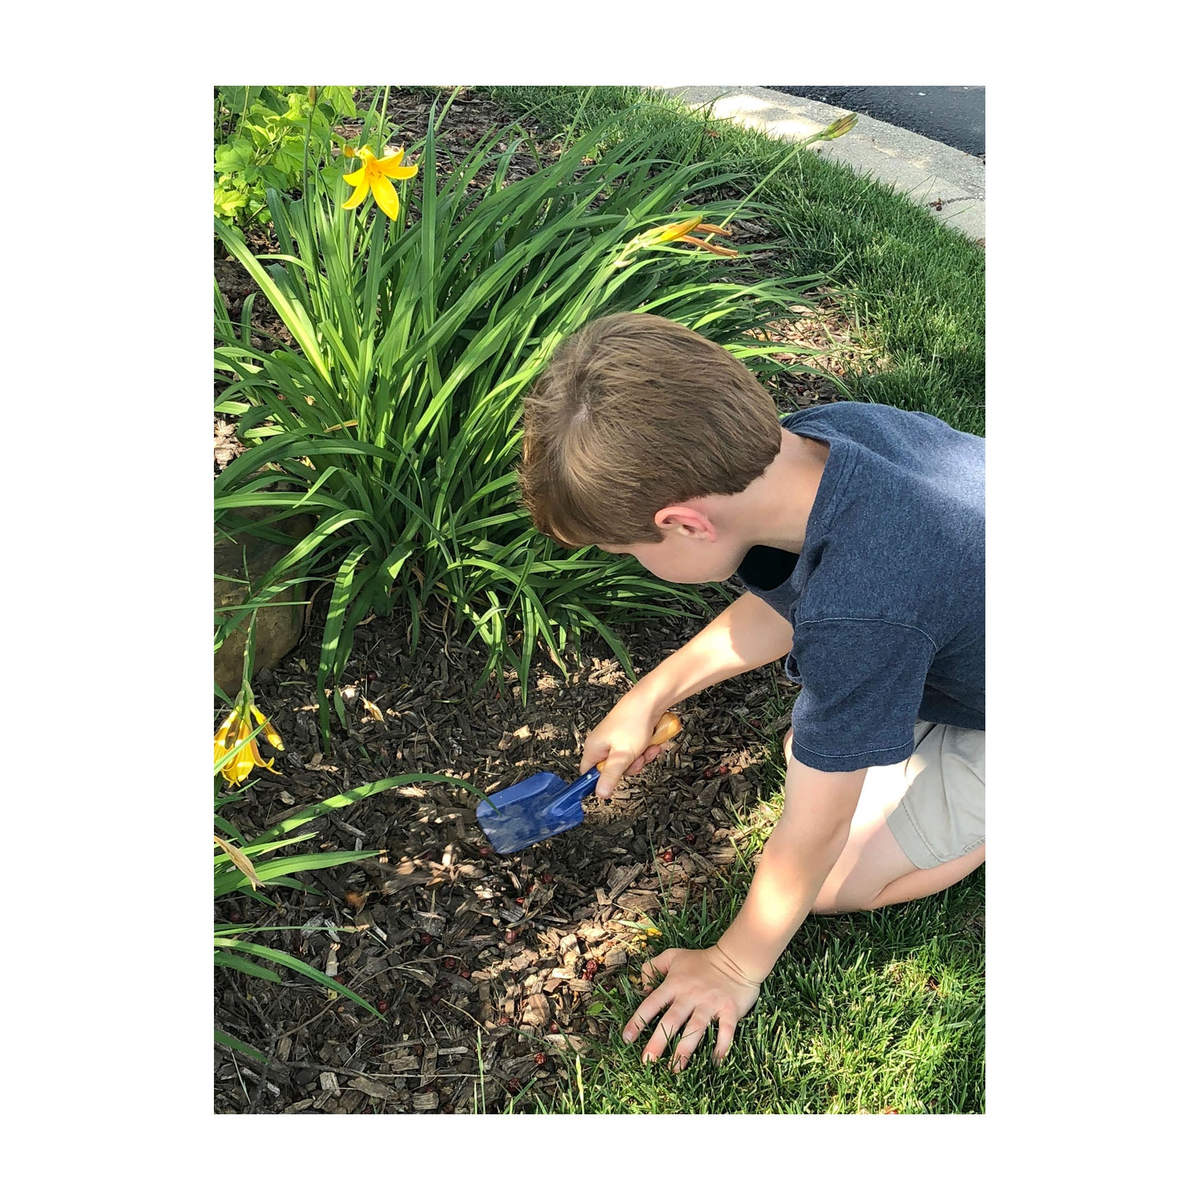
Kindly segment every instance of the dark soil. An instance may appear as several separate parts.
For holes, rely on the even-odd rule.
[[[267,889],[277,908],[238,895],[216,903],[216,920],[261,925],[248,939],[295,955],[356,991],[386,1015],[383,1022],[345,998],[281,967],[283,986],[216,969],[216,1026],[271,1056],[268,1068],[220,1046],[216,1051],[216,1112],[473,1112],[533,1109],[574,1076],[574,1055],[609,1033],[587,1012],[600,988],[615,986],[642,959],[643,945],[631,924],[715,886],[734,860],[739,824],[770,789],[790,708],[790,688],[780,668],[769,668],[722,684],[678,706],[684,730],[645,773],[627,779],[610,800],[588,799],[584,825],[510,857],[494,855],[474,818],[475,798],[463,788],[425,783],[397,787],[317,820],[315,837],[280,853],[367,849],[377,856],[361,865],[297,875],[305,890]],[[342,684],[350,728],[336,725],[329,754],[319,747],[315,678],[322,624],[319,595],[300,643],[276,669],[255,676],[256,701],[280,731],[286,750],[274,754],[279,775],[256,771],[245,796],[221,810],[249,840],[294,809],[396,774],[436,773],[466,780],[488,793],[546,768],[574,778],[585,737],[631,684],[603,643],[584,645],[567,678],[546,661],[536,666],[526,703],[514,677],[491,681],[473,700],[467,693],[483,671],[483,652],[430,614],[415,653],[404,614],[369,619],[360,626]],[[804,311],[768,331],[781,345],[821,349],[819,366],[840,374],[853,332],[829,300],[813,316]],[[648,671],[702,627],[702,616],[680,616],[622,630],[638,671]],[[442,129],[446,145],[466,148],[505,116],[481,93],[468,93],[456,103]],[[782,410],[832,400],[838,389],[829,379],[813,373],[774,383]],[[408,146],[424,132],[429,93],[398,93],[394,113]],[[216,274],[228,304],[239,309],[251,282],[218,252]],[[213,461],[218,472],[240,451],[232,422],[216,417]],[[259,337],[287,337],[260,297],[254,308]],[[703,590],[714,609],[728,602],[714,589]],[[513,170],[534,168],[517,156]]]

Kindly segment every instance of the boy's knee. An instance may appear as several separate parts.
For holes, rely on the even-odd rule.
[[[818,916],[834,915],[868,911],[881,906],[878,892],[869,897],[855,896],[849,893],[839,894],[837,889],[823,889],[812,906],[811,913]]]

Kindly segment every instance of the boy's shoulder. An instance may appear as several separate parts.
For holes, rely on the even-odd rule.
[[[807,411],[792,431],[827,440],[831,448],[805,533],[805,544],[792,583],[799,606],[792,615],[810,619],[874,617],[893,620],[906,613],[930,612],[940,605],[929,598],[942,587],[947,595],[974,588],[982,573],[986,497],[984,439],[962,433],[933,416],[871,403],[838,402]]]
[[[931,414],[861,401],[838,401],[783,416],[780,423],[791,432],[826,443],[829,447],[824,500],[844,489],[854,493],[870,491],[885,505],[927,492],[942,498],[982,504],[985,445],[984,438],[958,430]]]
[[[842,400],[813,406],[780,416],[781,425],[793,432],[808,436],[823,437],[826,430],[845,437],[863,437],[870,442],[882,437],[914,438],[920,440],[951,438],[983,442],[983,438],[956,429],[932,414],[873,402]]]

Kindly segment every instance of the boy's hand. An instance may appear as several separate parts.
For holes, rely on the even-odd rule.
[[[709,1024],[718,1022],[718,1033],[712,1061],[720,1063],[729,1051],[737,1021],[748,1013],[759,996],[760,984],[748,979],[719,947],[698,950],[674,948],[664,951],[643,966],[643,981],[650,987],[658,975],[666,976],[636,1010],[623,1032],[626,1043],[635,1041],[660,1011],[666,1010],[642,1055],[643,1062],[659,1059],[672,1037],[678,1036],[672,1060],[673,1071],[679,1072],[686,1066]]]
[[[600,798],[609,798],[624,775],[636,775],[662,752],[663,746],[650,745],[661,713],[651,712],[636,700],[631,693],[618,703],[590,733],[585,743],[580,763],[580,775],[603,760],[607,760],[594,792]]]

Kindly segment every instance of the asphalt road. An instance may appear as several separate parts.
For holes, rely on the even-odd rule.
[[[922,135],[974,155],[985,155],[985,88],[981,86],[938,86],[882,87],[833,86],[817,87],[760,85],[795,96],[816,100],[853,111]]]

